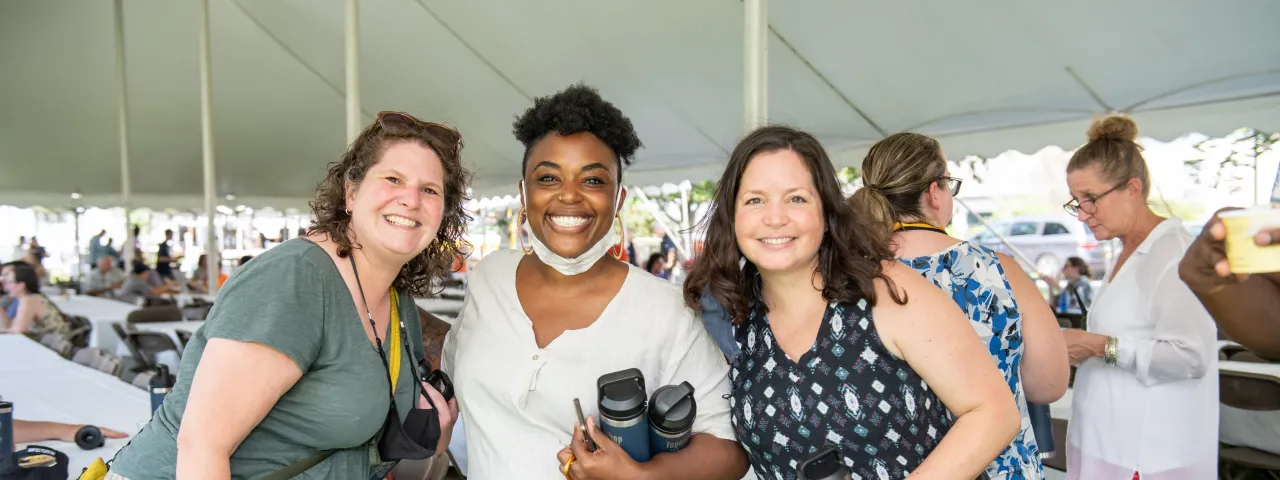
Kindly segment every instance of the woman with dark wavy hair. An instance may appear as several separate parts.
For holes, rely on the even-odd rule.
[[[460,163],[461,137],[455,130],[401,113],[383,112],[352,144],[340,162],[331,165],[312,202],[313,221],[308,235],[282,243],[249,262],[228,280],[206,322],[186,346],[176,384],[150,422],[117,457],[107,478],[225,478],[260,478],[272,474],[309,479],[362,479],[385,473],[395,462],[381,460],[381,439],[393,425],[419,442],[431,435],[414,436],[411,408],[434,409],[440,428],[438,444],[418,446],[445,452],[458,408],[414,374],[424,354],[421,342],[421,327],[413,297],[425,295],[448,274],[452,259],[467,245],[463,237],[468,217],[463,208],[469,176]]]
[[[839,449],[843,463],[859,478],[976,478],[1018,431],[1018,415],[1009,391],[957,307],[943,293],[894,259],[889,246],[868,235],[869,227],[844,201],[830,160],[818,141],[807,133],[781,126],[768,126],[750,133],[738,144],[717,187],[712,206],[701,226],[706,232],[705,253],[697,258],[685,286],[686,304],[698,309],[705,290],[728,311],[739,354],[732,355],[730,370],[734,426],[758,477],[796,479],[799,462],[828,445]]]

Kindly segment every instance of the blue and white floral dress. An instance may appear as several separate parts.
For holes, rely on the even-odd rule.
[[[949,294],[965,314],[1002,373],[1015,398],[1021,418],[1021,426],[1011,445],[1000,454],[986,470],[991,479],[1043,479],[1044,475],[1037,444],[1032,428],[1020,374],[1020,368],[1024,347],[1022,337],[1022,318],[1011,287],[995,252],[979,245],[962,242],[932,255],[899,259]]]

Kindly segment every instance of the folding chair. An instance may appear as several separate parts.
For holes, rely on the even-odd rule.
[[[41,337],[40,343],[54,351],[64,358],[70,358],[74,347],[66,338],[64,335],[56,333],[48,333]]]
[[[136,358],[141,368],[154,369],[158,366],[157,355],[166,351],[174,351],[180,356],[181,350],[167,333],[146,331],[133,331],[128,333],[129,339],[126,341],[132,345],[131,352],[135,352]]]
[[[109,374],[118,378],[124,373],[124,365],[122,359],[110,353],[106,353],[93,367],[98,370]]]
[[[177,306],[177,302],[173,298],[161,296],[148,295],[144,297],[142,307]]]
[[[1222,404],[1238,409],[1263,412],[1280,412],[1280,379],[1270,376],[1227,370],[1220,370],[1220,400]],[[1280,480],[1280,456],[1248,447],[1223,445],[1219,449],[1220,477],[1227,480],[1243,480],[1249,478],[1258,478],[1253,475],[1265,475],[1274,480]]]
[[[92,367],[107,353],[104,349],[94,347],[80,349],[75,352],[72,359],[73,362],[82,365]]]
[[[1064,472],[1067,470],[1067,452],[1066,435],[1069,421],[1061,419],[1052,419],[1055,453],[1052,458],[1046,458],[1042,460],[1044,467]]]
[[[141,323],[166,322],[183,320],[183,310],[174,304],[160,306],[149,306],[140,308],[129,313],[126,318],[126,323],[130,324]]]
[[[89,336],[92,330],[92,324],[88,319],[82,316],[62,314],[70,325],[71,331],[66,336],[69,342],[77,348],[84,348],[88,347]]]

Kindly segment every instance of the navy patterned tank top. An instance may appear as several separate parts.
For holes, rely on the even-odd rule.
[[[854,304],[831,303],[826,310],[814,345],[795,362],[775,343],[764,308],[756,306],[746,321],[735,330],[735,340],[742,352],[731,362],[732,400],[732,421],[741,444],[747,449],[754,471],[759,478],[797,480],[797,465],[804,457],[827,445],[838,447],[853,478],[882,480],[906,478],[932,451],[956,420],[926,383],[905,361],[896,357],[885,348],[876,332],[868,302],[861,300]]]

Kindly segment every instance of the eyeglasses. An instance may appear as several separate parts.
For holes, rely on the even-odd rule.
[[[462,135],[456,130],[443,124],[422,121],[408,114],[402,112],[384,111],[378,114],[376,121],[379,127],[385,129],[393,125],[408,128],[422,128],[428,133],[452,148],[455,155],[463,149]]]
[[[1128,185],[1127,181],[1118,185],[1098,195],[1086,195],[1085,200],[1078,200],[1074,198],[1063,205],[1064,210],[1072,216],[1077,216],[1079,211],[1083,210],[1087,214],[1093,215],[1097,210],[1096,202],[1108,194],[1119,190]]]
[[[953,197],[958,195],[960,188],[962,184],[962,179],[953,177],[943,176],[938,178],[941,180],[946,180],[950,191]]]

